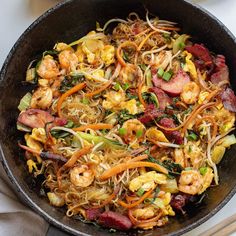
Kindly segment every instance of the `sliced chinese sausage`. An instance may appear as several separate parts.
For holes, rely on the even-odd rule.
[[[128,217],[125,216],[119,213],[111,211],[106,211],[100,215],[98,220],[100,224],[104,226],[105,227],[111,228],[119,230],[129,230],[132,226],[132,224]]]
[[[45,124],[54,121],[54,117],[48,112],[38,109],[29,109],[21,113],[20,114],[18,118],[18,122],[19,122],[22,124],[31,128],[41,128],[45,127]]]
[[[211,64],[213,63],[212,57],[209,51],[204,45],[200,44],[195,44],[192,46],[186,46],[185,49],[195,57],[198,57],[196,58],[200,59],[206,63]]]
[[[162,79],[155,76],[153,78],[153,82],[155,86],[160,88],[167,93],[172,96],[178,96],[183,90],[184,85],[190,82],[190,78],[188,74],[181,69],[170,79],[171,80],[167,82]]]
[[[226,88],[222,94],[221,95],[222,102],[225,108],[226,109],[232,112],[236,112],[236,97],[233,90],[230,88]]]

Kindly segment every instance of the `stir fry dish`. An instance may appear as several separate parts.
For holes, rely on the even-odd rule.
[[[25,165],[32,179],[43,178],[41,186],[49,203],[53,206],[64,208],[66,216],[114,230],[127,230],[134,228],[145,230],[163,226],[168,223],[168,218],[186,212],[186,206],[194,203],[193,199],[202,199],[204,192],[210,187],[220,184],[217,168],[227,149],[236,142],[233,132],[234,128],[236,107],[236,97],[230,86],[229,71],[224,56],[213,53],[202,43],[192,42],[190,35],[182,33],[177,23],[153,17],[147,12],[146,19],[141,19],[137,13],[130,13],[126,20],[117,18],[109,20],[103,28],[97,23],[95,29],[73,43],[57,42],[52,50],[46,51],[28,66],[25,84],[31,84],[29,91],[21,100],[18,107],[20,111],[17,122],[17,128],[24,132],[24,140],[17,142],[24,155]]]

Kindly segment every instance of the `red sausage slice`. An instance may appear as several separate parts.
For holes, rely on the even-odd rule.
[[[119,230],[129,230],[132,226],[132,224],[128,217],[125,216],[119,213],[118,213],[111,211],[107,211],[103,213],[99,216],[99,223],[105,227],[112,228]]]
[[[188,74],[181,69],[177,72],[177,73],[171,80],[167,82],[160,78],[159,78],[155,75],[153,78],[153,82],[155,86],[160,88],[167,93],[172,96],[178,96],[182,91],[185,84],[190,82],[190,79]]]
[[[18,122],[19,122],[26,126],[33,128],[41,128],[45,127],[45,124],[50,122],[54,121],[54,117],[47,112],[39,109],[29,109],[21,113],[20,114],[18,118]]]

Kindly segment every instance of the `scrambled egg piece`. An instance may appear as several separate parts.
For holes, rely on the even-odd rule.
[[[65,203],[64,198],[63,198],[56,194],[52,192],[48,192],[47,195],[51,205],[58,207],[60,207],[64,205]]]
[[[137,106],[136,100],[135,99],[131,99],[131,100],[124,102],[121,103],[120,106],[121,109],[125,109],[128,110],[129,114],[130,114],[134,115],[143,111],[144,109],[143,105]]]
[[[113,63],[115,62],[115,50],[114,46],[110,45],[106,45],[101,52],[101,58],[105,64],[107,66],[108,66]]]
[[[142,187],[145,191],[147,191],[153,187],[155,187],[155,184],[165,184],[166,182],[167,177],[163,174],[157,173],[154,171],[150,171],[131,180],[129,184],[129,188],[133,193]]]
[[[29,173],[32,173],[33,171],[34,168],[37,172],[38,170],[36,163],[32,160],[30,158],[28,161],[27,159],[27,164]]]
[[[170,205],[169,206],[171,199],[171,194],[168,192],[164,194],[160,197],[156,198],[153,204],[159,208],[162,209],[164,215],[169,215],[174,216],[175,214],[175,213]]]
[[[201,104],[205,101],[209,94],[209,92],[205,91],[201,91],[199,95],[198,102],[198,104]]]
[[[103,100],[102,106],[106,109],[110,109],[119,110],[120,108],[120,103],[125,101],[125,94],[123,90],[119,90],[118,92],[114,91],[110,91],[106,93],[107,94],[103,96],[106,97],[106,100]]]
[[[87,56],[87,60],[89,64],[93,64],[95,60],[95,55],[96,57],[95,53],[92,53],[83,43],[82,45],[82,49],[83,53]]]
[[[149,128],[146,132],[146,136],[149,141],[169,142],[169,141],[166,137],[163,132],[154,127]]]
[[[83,52],[82,47],[80,44],[77,48],[77,49],[75,53],[78,59],[79,63],[82,63],[84,61],[86,54]]]
[[[35,150],[40,151],[44,148],[42,146],[41,143],[34,139],[31,135],[27,134],[26,133],[24,137],[27,145],[27,146]]]
[[[121,89],[118,91],[111,91],[107,92],[104,96],[106,99],[107,100],[103,100],[102,107],[109,110],[110,109],[114,111],[118,111],[124,109],[126,109],[129,113],[130,114],[134,115],[143,111],[144,111],[144,109],[143,105],[139,105],[138,107],[136,100],[134,99],[128,100],[130,101],[125,101],[125,92]]]
[[[192,54],[187,52],[188,51],[184,51],[183,54],[187,56],[185,58],[186,62],[186,65],[185,63],[184,70],[185,72],[189,72],[193,79],[196,80],[197,78],[197,73],[196,68],[194,64],[191,60],[192,56]]]
[[[33,139],[42,143],[45,143],[47,139],[46,134],[46,132],[44,128],[34,128],[32,131],[31,138],[33,138]]]

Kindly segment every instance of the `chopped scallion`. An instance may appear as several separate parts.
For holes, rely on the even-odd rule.
[[[140,197],[144,194],[145,190],[143,188],[139,188],[136,194]]]
[[[21,111],[26,110],[30,105],[30,104],[32,97],[31,93],[27,92],[29,93],[26,93],[22,99],[21,98],[20,102],[18,106],[18,109]]]
[[[159,77],[162,77],[165,72],[164,72],[163,68],[159,68],[157,73]]]
[[[120,128],[118,131],[120,135],[125,135],[127,132],[128,131],[124,128]]]
[[[199,170],[201,175],[205,175],[207,171],[207,167],[201,167],[200,170]]]
[[[137,130],[136,135],[137,138],[140,138],[142,136],[143,132],[142,130]]]
[[[169,70],[168,72],[164,72],[163,77],[162,75],[163,80],[168,81],[171,79],[172,75],[172,74]]]

